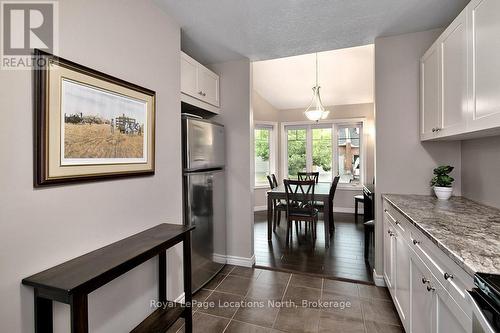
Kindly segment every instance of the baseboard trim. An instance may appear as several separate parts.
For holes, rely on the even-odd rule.
[[[374,284],[377,286],[381,287],[385,287],[386,285],[383,275],[378,275],[375,269],[373,269],[373,276]]]
[[[265,205],[261,206],[255,206],[254,208],[254,212],[260,211],[264,211],[267,210],[267,206]]]
[[[350,207],[334,207],[333,210],[334,212],[339,213],[350,213],[354,214],[355,213],[355,209]],[[267,206],[263,205],[265,206],[255,206],[254,208],[254,212],[265,211],[267,210]],[[362,215],[363,215],[362,209],[360,209],[359,214]]]
[[[184,304],[185,302],[185,294],[183,291],[180,296],[177,297],[177,298],[173,301],[177,303]]]
[[[252,255],[252,257],[247,257],[231,256],[227,255],[229,256],[226,256],[226,263],[229,264],[237,266],[250,267],[254,266],[255,262],[255,255]]]

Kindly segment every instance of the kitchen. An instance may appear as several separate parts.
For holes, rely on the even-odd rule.
[[[205,285],[236,301],[248,295],[258,299],[271,284],[258,281],[273,281],[284,301],[292,285],[320,299],[334,283],[332,279],[302,280],[299,275],[251,268],[255,262],[254,233],[254,134],[252,95],[252,61],[374,44],[374,143],[375,214],[373,283],[380,287],[355,285],[352,300],[359,301],[360,318],[316,309],[285,310],[265,309],[256,319],[241,310],[194,311],[194,330],[217,331],[245,330],[332,331],[386,332],[390,330],[412,332],[498,332],[498,310],[484,308],[498,284],[499,265],[499,189],[500,106],[498,95],[500,71],[497,60],[500,4],[495,0],[449,1],[413,1],[407,6],[395,1],[349,7],[335,2],[319,5],[256,2],[245,6],[225,3],[224,9],[213,3],[159,1],[75,1],[58,3],[59,56],[156,91],[155,175],[37,188],[33,187],[33,79],[31,71],[0,71],[1,110],[14,110],[3,115],[1,149],[6,157],[2,162],[1,225],[1,293],[10,304],[0,310],[0,330],[7,332],[32,332],[34,328],[33,289],[20,283],[26,277],[164,222],[182,226],[186,214],[183,194],[182,112],[200,115],[224,126],[225,146],[224,169],[225,238],[215,245],[225,245],[212,260],[227,263],[222,279]],[[97,332],[128,332],[152,312],[149,301],[158,295],[158,262],[154,258],[89,295],[89,330]],[[168,298],[183,301],[183,248],[178,244],[166,252],[166,294]],[[453,166],[453,197],[447,201],[437,201],[429,184],[436,166]],[[70,306],[53,303],[54,331],[69,332]],[[183,87],[182,72],[192,67],[195,80]],[[323,32],[307,27],[305,19],[322,21]],[[340,44],[343,34],[360,37]],[[376,307],[389,303],[396,309],[386,311]],[[381,293],[369,301],[364,298],[370,293]],[[141,20],[140,26],[129,24]]]

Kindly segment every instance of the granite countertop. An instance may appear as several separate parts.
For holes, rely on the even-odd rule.
[[[477,272],[496,274],[500,274],[500,210],[480,204],[462,197],[453,197],[448,201],[441,201],[433,196],[417,195],[401,195],[387,194],[382,196],[390,202],[397,210],[405,216],[446,254],[469,274],[473,275]]]

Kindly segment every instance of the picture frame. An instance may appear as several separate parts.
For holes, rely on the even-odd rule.
[[[155,124],[156,92],[40,50],[35,49],[34,78],[34,110],[35,124],[34,147],[34,187],[69,183],[127,177],[153,175],[155,171]]]

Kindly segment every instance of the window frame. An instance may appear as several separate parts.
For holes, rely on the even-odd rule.
[[[365,161],[366,157],[365,133],[366,123],[366,118],[361,118],[331,119],[316,121],[308,121],[286,122],[281,122],[281,167],[283,171],[283,177],[288,177],[288,145],[287,130],[291,128],[302,129],[306,129],[306,170],[312,170],[312,153],[313,149],[312,128],[332,128],[332,181],[338,170],[338,129],[348,127],[360,127],[360,162],[361,164],[359,184],[355,185],[344,183],[339,183],[338,188],[349,190],[357,191],[362,188],[365,181],[366,169]]]
[[[269,121],[255,121],[253,128],[253,133],[254,157],[255,160],[255,130],[260,129],[267,129],[270,131],[269,140],[269,168],[270,174],[274,173],[278,178],[277,169],[278,164],[277,161],[278,153],[277,155],[278,137],[278,123]],[[264,184],[257,184],[255,181],[255,165],[254,168],[254,189],[268,189],[270,188],[268,183]]]

